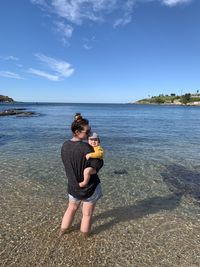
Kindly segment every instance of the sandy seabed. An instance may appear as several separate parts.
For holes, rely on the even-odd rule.
[[[104,196],[98,203],[95,211],[91,236],[85,239],[80,233],[79,229],[81,210],[77,214],[73,228],[59,240],[58,235],[61,219],[67,204],[65,195],[66,191],[66,183],[63,172],[60,171],[61,165],[59,165],[57,170],[49,168],[49,180],[34,179],[30,177],[37,177],[40,172],[34,174],[34,168],[25,176],[24,167],[16,162],[8,164],[3,161],[0,173],[0,186],[1,190],[0,199],[1,207],[0,226],[1,230],[0,235],[1,239],[0,252],[0,266],[44,266],[97,267],[101,266],[128,267],[195,267],[200,266],[200,222],[199,218],[179,210],[189,205],[194,205],[193,198],[176,196],[167,190],[158,178],[153,185],[150,181],[145,181],[145,189],[142,195],[137,193],[137,189],[141,191],[144,186],[143,182],[131,182],[120,174],[115,184],[109,177],[110,172],[109,168],[102,171],[102,185],[104,189]],[[158,190],[153,190],[154,194],[148,192],[154,185]],[[146,174],[143,176],[150,177],[150,173]],[[59,173],[56,180],[55,173]],[[131,194],[133,188],[135,193]],[[12,170],[15,165],[15,171]]]

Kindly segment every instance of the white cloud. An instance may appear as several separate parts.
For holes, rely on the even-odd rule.
[[[83,47],[85,50],[89,50],[92,49],[92,46],[87,44],[84,44]]]
[[[131,22],[132,20],[133,7],[136,1],[131,0],[127,0],[124,5],[123,8],[123,10],[122,17],[116,19],[113,24],[114,28],[121,25],[122,26],[123,26]]]
[[[82,40],[83,44],[82,47],[86,50],[91,50],[93,48],[94,44],[96,41],[96,40],[95,36],[91,36],[90,38],[83,38]]]
[[[71,38],[73,31],[73,27],[70,25],[60,21],[58,21],[54,23],[56,27],[55,30],[61,37],[62,42],[65,44],[67,44],[69,39]]]
[[[29,71],[31,73],[48,79],[52,81],[60,81],[70,76],[74,73],[74,68],[72,68],[71,64],[70,64],[67,62],[58,60],[47,56],[43,54],[35,54],[36,57],[40,62],[45,63],[45,67],[46,67],[50,68],[53,72],[53,74],[47,73],[46,71],[30,68]]]
[[[123,25],[121,26],[123,26],[131,22],[132,19],[131,16],[126,16],[128,17],[120,18],[116,19],[116,20],[113,25],[115,29],[117,26]]]
[[[30,0],[31,3],[34,4],[46,7],[48,6],[45,0]]]
[[[30,3],[37,4],[41,4],[39,5],[45,4],[45,1],[43,0],[29,0],[32,2]]]
[[[42,62],[46,63],[49,68],[50,68],[57,73],[58,73],[59,76],[64,77],[68,77],[72,75],[74,71],[74,70],[69,63],[64,61],[60,61],[56,59],[49,57],[43,54],[36,54],[35,56]]]
[[[54,81],[60,81],[60,77],[57,75],[53,75],[43,71],[35,69],[30,68],[28,71],[28,72],[37,76],[43,77],[49,80]]]
[[[0,76],[2,77],[16,79],[23,79],[19,74],[8,71],[0,71]]]
[[[77,25],[81,25],[84,21],[89,20],[94,22],[99,21],[101,22],[106,21],[105,16],[116,11],[120,12],[124,12],[123,18],[125,17],[128,24],[127,15],[128,13],[130,22],[131,18],[130,14],[132,11],[133,6],[136,0],[70,0],[72,1],[66,0],[50,0],[48,5],[44,0],[31,0],[32,3],[45,7],[46,5],[47,10],[52,12],[59,16],[60,18],[65,19],[69,22]]]
[[[18,61],[19,59],[19,58],[12,56],[1,56],[0,59],[5,60],[9,60]]]
[[[75,24],[81,24],[83,20],[87,18],[87,19],[94,20],[94,21],[98,19],[92,10],[92,2],[94,1],[88,0],[74,0],[70,1],[64,0],[52,0],[52,5],[55,11],[55,13],[61,17],[66,19],[71,22]]]
[[[48,12],[55,13],[59,18],[65,19],[69,22],[74,24],[81,25],[85,20],[96,21],[106,21],[106,15],[110,14],[112,13],[114,20],[114,25],[116,26],[120,25],[124,25],[132,21],[132,17],[133,7],[135,3],[155,1],[158,1],[166,5],[170,6],[174,6],[178,4],[188,3],[193,0],[47,0],[49,1],[41,0],[29,0],[34,4],[38,5],[42,7],[45,7]],[[123,14],[119,18],[116,17],[119,12]]]
[[[120,26],[124,26],[132,21],[133,9],[135,4],[143,2],[144,3],[153,2],[157,1],[167,6],[172,7],[176,5],[181,4],[192,2],[194,0],[47,0],[29,0],[34,4],[38,5],[44,9],[48,12],[57,16],[63,22],[56,22],[56,31],[61,35],[63,43],[67,44],[69,39],[72,35],[74,29],[68,24],[77,25],[82,25],[85,21],[99,22],[104,23],[108,21],[113,24],[114,28]]]
[[[174,6],[178,4],[182,4],[191,2],[193,0],[162,0],[162,3],[169,6]]]
[[[15,64],[20,68],[22,68],[24,66],[21,64]]]

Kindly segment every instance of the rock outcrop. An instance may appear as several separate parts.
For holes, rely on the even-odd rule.
[[[15,101],[11,98],[7,96],[0,95],[0,103],[3,102],[10,103]]]
[[[26,116],[30,117],[28,116],[33,116],[40,115],[32,111],[26,111],[26,109],[22,108],[14,108],[16,109],[12,109],[4,110],[0,112],[0,116],[12,116],[14,115],[19,117],[20,115],[20,117],[25,116],[26,118]]]

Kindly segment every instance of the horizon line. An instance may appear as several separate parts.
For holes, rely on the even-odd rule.
[[[44,101],[15,101],[13,102],[0,102],[0,104],[11,104],[22,103],[26,103],[43,104],[49,104],[47,103],[56,104],[135,104],[131,102],[60,102]]]

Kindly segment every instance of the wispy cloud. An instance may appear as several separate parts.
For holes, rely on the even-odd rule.
[[[193,0],[162,0],[163,4],[173,7],[171,6],[174,6],[178,4],[182,4],[191,2]]]
[[[16,79],[24,79],[18,74],[13,72],[7,71],[0,71],[0,76],[2,77]]]
[[[93,48],[94,44],[96,41],[96,40],[95,36],[90,36],[92,37],[86,38],[84,37],[82,40],[83,44],[82,47],[86,50],[91,50]]]
[[[73,27],[70,25],[60,21],[56,21],[55,23],[54,21],[55,28],[55,32],[60,36],[63,43],[64,44],[68,44],[68,40],[71,38],[73,31]]]
[[[121,26],[119,25],[123,26],[131,22],[132,20],[133,7],[136,1],[131,0],[127,0],[129,1],[126,1],[124,6],[123,7],[123,13],[122,17],[116,19],[113,24],[114,27]]]
[[[70,76],[74,73],[74,68],[72,68],[71,64],[67,62],[58,60],[54,58],[46,56],[47,55],[41,54],[35,54],[36,58],[41,62],[44,63],[45,67],[47,67],[53,71],[53,74],[49,73],[45,71],[32,68],[29,69],[29,73],[31,73],[48,79],[52,81],[60,81]]]
[[[66,0],[50,0],[47,5],[47,2],[43,0],[31,0],[32,3],[39,5],[43,7],[47,7],[48,11],[54,12],[57,16],[68,21],[68,22],[76,25],[80,25],[84,23],[84,21],[102,22],[106,22],[109,14],[116,12],[124,12],[122,21],[126,21],[124,24],[128,23],[131,19],[131,14],[133,6],[136,0],[70,0],[72,1]],[[129,17],[129,19],[126,18]]]
[[[42,6],[47,8],[48,6],[48,5],[45,0],[30,0],[31,3],[34,4]]]
[[[66,44],[71,37],[75,26],[79,25],[79,26],[88,21],[104,23],[108,22],[112,24],[114,28],[120,26],[124,26],[132,21],[133,11],[134,7],[136,3],[144,2],[154,2],[156,1],[167,6],[172,7],[181,4],[192,2],[194,0],[29,0],[34,4],[38,5],[44,9],[52,14],[56,14],[57,18],[63,22],[54,22],[54,25],[56,25],[56,32],[60,34],[63,43]]]
[[[17,64],[16,63],[17,67],[22,68],[24,66],[21,64]]]
[[[20,59],[14,56],[0,56],[0,59],[5,60],[10,60],[17,61]]]
[[[61,18],[64,19],[73,24],[81,25],[84,21],[88,20],[93,21],[102,21],[106,22],[111,17],[107,15],[112,13],[114,20],[114,25],[117,26],[122,24],[124,25],[130,22],[132,19],[133,8],[136,3],[144,2],[157,1],[169,6],[174,6],[178,4],[182,4],[191,2],[194,0],[47,0],[49,1],[41,0],[29,0],[34,4],[44,7]],[[118,13],[122,13],[119,19],[116,17]]]
[[[92,46],[87,44],[84,44],[83,47],[85,50],[89,50],[92,49]]]
[[[28,71],[28,72],[37,76],[43,77],[51,81],[60,81],[60,77],[57,75],[53,75],[43,71],[35,69],[30,68]]]
[[[100,16],[96,14],[99,12],[100,8],[104,8],[103,2],[105,2],[105,0],[99,0],[100,4],[96,5],[98,4],[94,3],[99,1],[87,0],[74,0],[70,1],[64,0],[52,0],[51,5],[52,5],[54,9],[56,14],[63,18],[67,19],[69,21],[74,24],[82,24],[82,23],[85,19],[95,21],[100,20]],[[113,1],[114,0],[107,0],[107,2]]]
[[[74,71],[74,69],[72,68],[70,63],[63,61],[58,60],[47,56],[43,54],[36,54],[35,56],[42,62],[46,63],[51,69],[57,73],[62,77],[68,77],[72,75]]]

